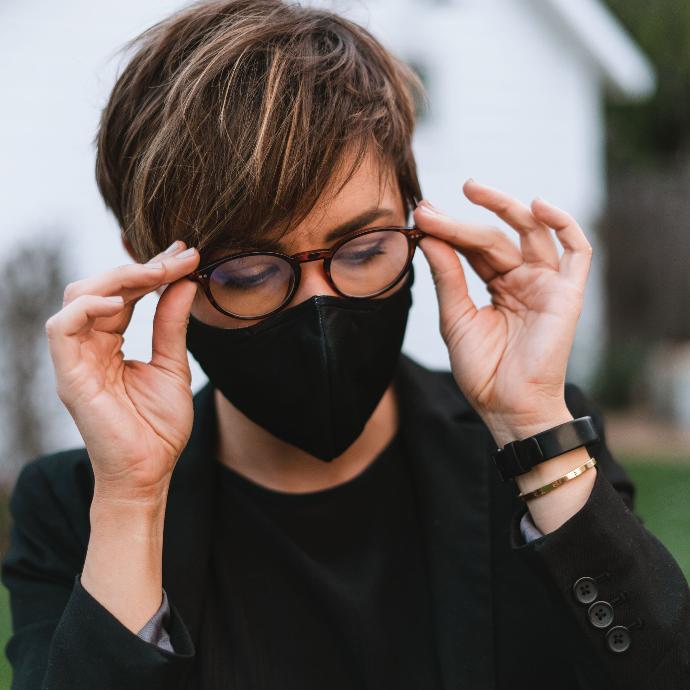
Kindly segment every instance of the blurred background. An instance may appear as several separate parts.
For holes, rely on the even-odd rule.
[[[499,225],[516,237],[499,219],[465,199],[460,187],[468,176],[528,202],[539,195],[573,214],[594,246],[594,257],[567,378],[581,385],[604,412],[610,448],[637,483],[637,512],[674,555],[690,579],[690,87],[690,3],[677,0],[535,0],[326,0],[318,2],[362,23],[417,71],[427,88],[428,101],[419,103],[419,123],[414,143],[424,196],[460,219]],[[65,284],[131,260],[121,245],[117,223],[106,211],[95,186],[93,140],[99,115],[122,62],[116,53],[125,41],[184,4],[170,0],[91,2],[84,0],[4,0],[0,5],[2,109],[0,132],[0,277],[0,553],[7,549],[7,498],[21,466],[38,455],[81,444],[79,433],[57,397],[44,332],[44,321],[60,308]],[[421,252],[417,258],[413,305],[404,350],[429,367],[448,368],[447,355],[438,332],[437,308],[430,276]],[[155,295],[140,301],[124,345],[126,357],[148,360]],[[6,594],[0,587],[0,642],[3,646],[11,628]],[[465,262],[472,295],[480,306],[490,301],[482,283]],[[0,690],[10,687],[9,668],[0,659]],[[206,380],[192,359],[195,391]]]

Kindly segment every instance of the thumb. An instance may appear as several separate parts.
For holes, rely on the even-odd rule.
[[[187,324],[192,304],[198,287],[192,280],[180,279],[168,285],[159,300],[156,309],[153,322],[151,365],[171,372],[186,379],[191,379],[186,343]]]
[[[454,249],[446,242],[434,237],[428,236],[420,241],[420,246],[429,264],[437,294],[439,305],[441,327],[443,331],[461,319],[474,316],[477,310],[476,306],[470,297],[463,267],[460,258]]]

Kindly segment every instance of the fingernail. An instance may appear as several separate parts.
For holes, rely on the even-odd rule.
[[[439,214],[441,212],[434,207],[431,203],[424,199],[419,202],[418,207],[425,211],[429,213],[435,214]]]
[[[471,178],[467,178],[466,182],[473,182],[475,181],[474,178],[469,177]]]
[[[106,299],[114,302],[121,303],[124,301],[122,296],[107,296]]]
[[[164,265],[160,262],[150,262],[146,264],[144,264],[145,267],[149,269],[153,269],[157,270],[162,268],[163,266]]]
[[[181,247],[182,243],[180,240],[176,240],[165,250],[164,254],[167,255],[174,253],[175,251]]]
[[[173,258],[178,259],[185,259],[190,257],[194,255],[195,251],[195,247],[192,247],[178,254]]]

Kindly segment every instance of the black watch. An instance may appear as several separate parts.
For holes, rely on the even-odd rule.
[[[503,482],[507,482],[516,476],[527,472],[540,463],[579,447],[587,446],[589,451],[594,451],[589,446],[598,443],[599,437],[592,420],[591,416],[585,416],[564,423],[523,439],[511,442],[491,454],[493,460],[501,476]]]

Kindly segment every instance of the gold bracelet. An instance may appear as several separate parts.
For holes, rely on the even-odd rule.
[[[594,458],[590,458],[587,462],[571,471],[559,478],[539,488],[529,492],[519,494],[518,496],[526,500],[539,497],[549,492],[567,482],[579,476],[597,464],[596,460]]]

